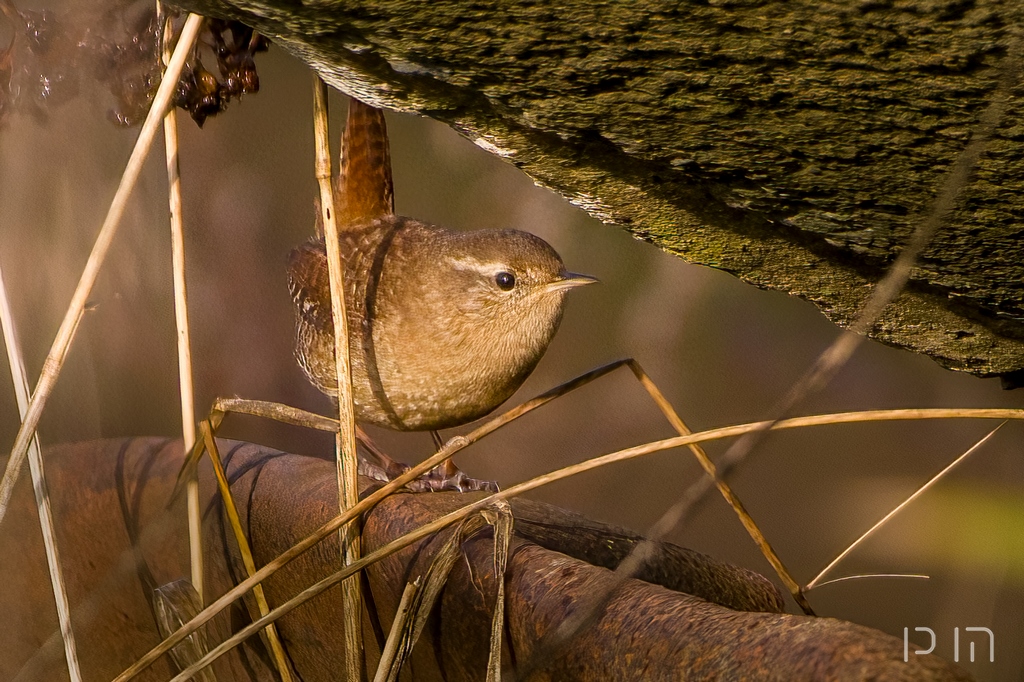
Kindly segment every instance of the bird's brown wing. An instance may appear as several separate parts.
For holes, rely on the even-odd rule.
[[[289,255],[288,272],[288,286],[297,310],[304,320],[318,329],[333,329],[333,325],[326,253],[322,242],[310,241],[294,249]]]
[[[364,225],[377,218],[394,214],[393,184],[387,131],[383,111],[350,97],[347,121],[342,141],[342,155],[336,195],[339,205],[337,210],[339,231],[344,231],[358,225]]]
[[[362,324],[367,318],[365,312],[366,292],[372,278],[376,284],[382,262],[378,263],[381,242],[389,238],[395,229],[394,219],[354,225],[339,234],[346,292],[345,296],[350,328],[354,332],[362,328]],[[328,265],[325,245],[321,239],[312,239],[292,250],[287,265],[289,291],[300,314],[306,323],[329,334],[333,334],[333,323]]]

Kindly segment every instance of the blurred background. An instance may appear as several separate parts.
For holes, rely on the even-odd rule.
[[[784,294],[757,290],[720,271],[690,265],[591,217],[431,119],[389,115],[397,206],[401,214],[459,229],[517,227],[549,240],[571,269],[600,277],[602,284],[572,293],[560,332],[539,367],[509,404],[517,403],[590,369],[620,357],[637,357],[694,431],[762,418],[838,332],[812,305]],[[263,89],[199,128],[179,114],[197,415],[205,414],[216,395],[272,400],[324,413],[331,406],[306,380],[292,357],[293,313],[285,282],[286,253],[313,233],[315,186],[312,169],[311,76],[305,66],[276,47],[257,59]],[[872,579],[825,585],[808,595],[818,614],[852,620],[902,637],[904,627],[931,627],[939,637],[935,653],[953,659],[953,627],[984,626],[995,631],[997,661],[968,662],[963,642],[960,661],[982,680],[1021,680],[1024,672],[1024,507],[1023,424],[1007,424],[993,439],[842,563],[830,577],[861,573],[922,573],[930,580]],[[137,187],[39,431],[43,444],[130,435],[177,435],[180,428],[163,146],[157,144]],[[109,95],[88,92],[41,117],[10,115],[0,133],[0,263],[12,300],[30,376],[37,377],[138,132],[108,123]],[[862,532],[997,424],[959,420],[824,427],[769,435],[731,480],[740,496],[798,580],[805,583]],[[468,474],[506,486],[586,458],[674,434],[627,371],[619,371],[490,436],[456,459]],[[868,341],[826,390],[811,396],[793,411],[797,414],[902,407],[1021,407],[1024,392],[1002,392],[998,382],[951,373],[925,358]],[[678,449],[593,472],[535,492],[532,497],[581,512],[593,518],[644,532],[700,473],[689,451]],[[775,577],[724,501],[711,495],[669,540]],[[230,417],[220,434],[315,456],[332,457],[332,437],[244,417]],[[5,358],[0,363],[0,461],[9,452],[19,421]],[[429,435],[373,432],[397,458],[415,462],[433,451]],[[332,124],[340,135],[345,98],[333,97]],[[711,443],[708,452],[720,455],[729,443]]]

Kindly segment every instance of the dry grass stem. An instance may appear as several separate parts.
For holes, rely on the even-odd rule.
[[[196,437],[193,381],[185,267],[184,230],[183,226],[178,137],[175,107],[170,107],[164,117],[163,126],[169,193],[169,214],[171,230],[172,264],[180,398],[183,441],[186,450],[194,445]],[[191,582],[202,604],[204,591],[201,515],[198,480],[194,478],[188,482],[186,491],[191,571]],[[166,67],[171,57],[172,21],[168,19],[164,21],[163,62]],[[162,6],[158,1],[158,16],[162,16]]]
[[[247,575],[251,577],[256,571],[255,564],[247,538],[241,522],[222,460],[208,421],[204,421],[200,426],[204,443],[211,460],[226,513],[237,543]],[[283,682],[291,682],[291,675],[282,644],[275,625],[271,624],[264,630],[273,659]],[[265,616],[270,610],[261,584],[256,584],[252,590],[260,615]]]
[[[510,505],[504,500],[497,503],[491,508],[483,510],[484,517],[494,529],[494,572],[497,591],[491,626],[490,648],[487,667],[486,682],[501,682],[501,659],[504,623],[505,623],[505,578],[514,528],[514,517]]]
[[[227,414],[232,413],[260,417],[295,426],[334,433],[338,433],[339,420],[274,402],[236,398],[216,398],[206,421],[210,423],[212,432],[216,434]],[[179,473],[171,499],[177,498],[186,483],[194,474],[197,464],[205,450],[205,443],[198,441],[187,455]],[[359,439],[365,435],[357,425],[356,431]]]
[[[461,545],[466,538],[481,529],[487,522],[483,514],[473,514],[463,519],[457,528],[445,541],[441,548],[436,551],[429,567],[418,579],[422,584],[413,592],[408,615],[400,630],[394,656],[389,659],[385,669],[383,657],[374,681],[397,682],[401,669],[426,626],[435,603],[448,579],[452,568],[461,555]]]
[[[319,188],[330,284],[335,344],[335,354],[339,411],[339,429],[336,436],[336,454],[338,474],[339,508],[342,513],[358,504],[358,469],[347,316],[344,295],[344,279],[340,246],[337,230],[328,134],[327,87],[320,77],[313,73],[313,107],[315,150],[315,173]],[[357,576],[342,585],[346,654],[344,679],[350,682],[360,682],[364,676],[362,636],[362,594]],[[340,531],[339,538],[343,563],[348,564],[360,558],[358,518]]]
[[[820,587],[831,584],[853,580],[876,578],[894,578],[917,579],[929,580],[930,576],[922,574],[877,573],[870,574],[860,574],[842,577],[821,582],[815,586]]]
[[[758,422],[719,428],[636,446],[555,471],[509,488],[444,516],[398,539],[309,588],[217,647],[210,655],[216,658],[251,634],[358,570],[433,533],[498,500],[517,496],[534,489],[596,468],[661,451],[690,445],[741,436],[766,427],[776,430],[868,422],[963,418],[978,419],[1024,420],[1024,409],[929,408],[925,409],[879,410],[798,417],[773,422]],[[220,597],[181,629],[148,652],[113,681],[124,682],[133,678],[182,639],[203,625],[253,587],[352,519],[368,511],[384,498],[498,427],[493,422],[508,423],[507,413],[474,430],[470,435],[452,438],[444,448],[365,498],[347,512],[336,517]],[[521,411],[524,406],[552,399],[548,393],[509,411]]]
[[[48,568],[69,675],[72,682],[81,682],[82,676],[77,654],[77,646],[71,623],[69,603],[58,550],[43,463],[37,435],[33,432],[28,451],[28,457]],[[5,343],[19,411],[23,419],[29,404],[29,384],[18,342],[12,311],[1,271],[0,272],[0,325]],[[3,502],[5,509],[9,499]]]
[[[289,406],[271,402],[236,398],[220,398],[215,401],[213,410],[221,413],[221,419],[225,413],[234,413],[267,418],[291,425],[334,433],[339,430],[339,420]]]
[[[25,456],[46,404],[62,368],[87,300],[108,252],[124,211],[127,200],[138,178],[158,127],[175,91],[180,74],[192,45],[195,41],[203,19],[200,15],[190,14],[143,126],[100,231],[77,286],[68,309],[45,361],[8,460],[8,468],[0,485],[1,489],[13,484],[12,467],[16,470]]]
[[[721,494],[737,515],[746,530],[802,610],[808,615],[814,615],[813,610],[805,597],[799,584],[785,566],[776,552],[731,487],[719,474],[714,464],[700,445],[692,443],[689,448],[709,478],[719,490]],[[677,432],[684,436],[692,433],[649,376],[635,360],[630,359],[623,362],[630,367],[635,376],[654,401],[662,413]]]
[[[414,598],[419,589],[421,578],[416,578],[416,580],[407,584],[404,590],[393,622],[383,649],[376,673],[374,677],[374,682],[387,682],[390,678],[390,672],[394,668],[400,645],[404,640],[404,636],[407,631],[407,623],[413,607]]]
[[[181,579],[154,588],[153,607],[159,631],[162,637],[168,636],[197,614],[202,608],[202,604],[197,593],[190,580]],[[179,670],[184,669],[207,654],[209,650],[206,630],[200,629],[189,636],[170,651],[170,657]],[[208,667],[193,678],[193,682],[218,682],[213,670]]]
[[[845,549],[804,587],[808,591],[822,584],[821,580],[826,575],[858,546],[877,531],[902,510],[934,485],[968,457],[978,450],[1000,430],[1008,422],[1004,421],[977,442],[934,476],[865,532]]]
[[[19,477],[26,459],[27,451],[23,451],[18,458],[11,455],[7,461],[3,477],[0,481],[0,523],[5,517],[15,485]],[[9,306],[9,301],[5,301],[3,311],[7,318],[7,323],[13,330],[13,318]],[[81,312],[75,322],[75,328],[81,322]],[[25,410],[20,410],[23,422]],[[33,440],[36,434],[32,433]],[[12,363],[12,372],[14,366]]]

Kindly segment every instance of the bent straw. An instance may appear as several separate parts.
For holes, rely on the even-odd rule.
[[[77,655],[77,646],[70,618],[70,610],[66,587],[61,568],[43,463],[37,436],[34,432],[28,449],[28,455],[46,557],[70,679],[74,682],[81,682],[82,676]],[[14,321],[2,275],[0,271],[0,325],[4,338],[19,411],[23,418],[29,402],[29,385],[17,339]]]
[[[200,425],[200,430],[213,466],[214,472],[221,495],[224,511],[234,534],[246,573],[250,576],[255,572],[255,562],[235,503],[230,491],[230,485],[226,471],[212,432],[209,420],[204,420]],[[266,628],[265,633],[278,672],[283,682],[293,682],[282,643],[275,625],[271,624]],[[270,611],[262,585],[254,586],[253,593],[260,615],[265,616]]]
[[[124,211],[128,197],[133,189],[164,113],[169,104],[188,54],[198,34],[203,18],[195,14],[190,14],[135,145],[112,202],[63,320],[45,362],[10,454],[4,476],[0,483],[0,522],[6,512],[10,493],[15,481],[15,474],[23,462],[47,401],[61,371],[87,300],[108,252]]]
[[[977,442],[940,471],[877,522],[844,550],[804,587],[804,591],[809,591],[820,585],[842,581],[844,577],[822,583],[822,578],[864,541],[872,535],[903,509],[929,489],[964,460],[978,450],[1000,430],[1008,422],[1004,421]]]

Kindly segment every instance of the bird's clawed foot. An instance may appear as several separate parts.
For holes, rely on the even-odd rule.
[[[464,492],[498,492],[499,488],[496,482],[475,479],[465,474],[449,459],[425,474],[407,483],[404,488],[413,492],[443,492],[447,491]],[[387,483],[407,471],[412,467],[393,459],[376,446],[368,436],[360,430],[359,439],[366,449],[379,463],[372,463],[360,457],[358,473],[381,483]]]
[[[450,461],[440,465],[421,477],[407,484],[408,489],[418,492],[422,491],[437,492],[447,491],[468,492],[482,492],[495,493],[499,491],[497,483],[493,481],[486,481],[472,478],[456,467]],[[451,464],[450,468],[445,464]]]
[[[486,481],[472,478],[456,468],[453,472],[448,471],[443,464],[407,484],[403,487],[412,492],[443,492],[447,491],[464,492],[483,492],[494,493],[500,491],[495,481]],[[359,458],[359,474],[381,483],[387,483],[412,467],[393,461],[384,466]]]

